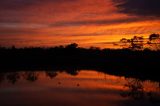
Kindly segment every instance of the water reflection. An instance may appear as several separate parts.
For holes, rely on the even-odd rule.
[[[97,72],[98,71],[83,70],[81,71],[69,70],[67,71],[30,71],[12,72],[8,72],[0,73],[0,106],[21,105],[37,106],[41,105],[48,106],[46,105],[67,106],[89,106],[87,105],[96,106],[119,106],[130,105],[130,104],[138,106],[147,105],[155,105],[153,104],[160,105],[160,89],[159,82],[145,81],[139,80],[139,79],[120,77],[103,73]]]
[[[46,72],[46,76],[50,78],[51,79],[55,78],[58,74],[57,72],[48,72],[50,71]]]
[[[13,84],[15,84],[20,78],[20,76],[18,72],[14,72],[16,73],[10,73],[6,74],[6,78],[8,81],[9,82]]]
[[[160,95],[158,94],[160,90],[160,87],[158,82],[156,86],[152,86],[150,89],[149,86],[146,86],[145,83],[150,83],[150,84],[154,82],[152,82],[142,81],[138,79],[128,78],[126,78],[126,82],[127,81],[125,85],[123,86],[125,87],[129,90],[126,92],[121,93],[121,96],[126,98],[127,97],[134,98],[132,99],[139,100],[148,99],[150,102],[155,103],[160,103],[160,97],[159,97]],[[150,90],[151,89],[153,90]]]
[[[24,79],[27,79],[25,80],[33,82],[37,80],[38,80],[39,72],[25,72],[23,73],[22,74]],[[20,74],[20,73],[19,72],[19,74]]]
[[[142,81],[138,79],[127,79],[129,78],[126,79],[127,83],[123,86],[128,88],[128,92],[123,93],[122,96],[125,97],[131,97],[136,100],[139,100],[144,98],[144,93],[145,91],[144,90],[143,81]]]

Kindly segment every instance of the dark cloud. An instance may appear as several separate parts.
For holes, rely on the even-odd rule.
[[[26,18],[28,18],[31,22],[31,18],[34,17],[36,17],[41,14],[42,14],[41,11],[43,12],[45,18],[46,17],[52,14],[44,14],[44,12],[46,8],[46,7],[43,8],[43,5],[48,4],[52,4],[53,6],[48,8],[48,12],[49,11],[53,13],[52,17],[53,15],[54,17],[54,13],[58,13],[61,10],[59,9],[57,9],[55,6],[63,4],[69,5],[67,4],[75,3],[80,0],[0,0],[0,23],[3,22],[9,22],[13,23],[18,22],[22,22],[27,21]],[[61,11],[66,11],[63,9],[62,8]],[[42,7],[43,9],[39,9]],[[34,12],[31,11],[33,10]],[[58,11],[56,10],[60,10]]]
[[[48,3],[46,2],[53,3],[57,3],[70,2],[74,2],[78,0],[0,0],[0,11],[9,10],[19,10],[23,8],[25,8],[32,5],[38,5],[40,3]]]
[[[125,13],[132,15],[144,16],[159,17],[160,17],[160,0],[114,0],[112,1],[116,2],[116,6],[118,7],[120,12]]]

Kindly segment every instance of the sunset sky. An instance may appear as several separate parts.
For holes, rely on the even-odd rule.
[[[123,37],[130,38],[135,35],[147,37],[150,33],[160,33],[160,0],[1,0],[0,3],[0,46],[10,46],[15,45],[16,47],[33,46],[41,46],[45,47],[59,45],[63,45],[75,42],[84,47],[92,46],[107,47],[105,42],[112,42],[117,41]]]

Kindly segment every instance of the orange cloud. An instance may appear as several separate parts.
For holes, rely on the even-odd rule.
[[[106,47],[106,45],[96,45],[105,42],[109,42],[118,41],[120,38],[125,37],[129,38],[135,35],[139,35],[146,36],[151,33],[158,33],[160,29],[160,25],[158,24],[160,21],[157,17],[146,17],[134,16],[119,12],[119,9],[112,0],[99,0],[101,1],[93,0],[45,0],[47,1],[41,0],[37,0],[33,1],[33,0],[24,1],[14,0],[14,2],[10,2],[6,1],[1,2],[0,13],[0,45],[7,46],[15,45],[18,46],[51,46],[70,43],[75,42],[79,43],[81,46],[91,46],[91,45],[95,46]],[[24,43],[17,43],[21,41]]]

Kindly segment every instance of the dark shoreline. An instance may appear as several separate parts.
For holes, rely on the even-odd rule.
[[[39,70],[52,71],[65,70],[70,73],[75,73],[79,70],[97,70],[97,71],[106,73],[114,75],[129,77],[137,78],[143,80],[147,80],[160,81],[159,73],[160,67],[160,51],[153,51],[147,50],[139,51],[135,51],[128,49],[118,49],[120,50],[104,49],[103,50],[96,48],[92,48],[88,49],[75,47],[56,47],[52,48],[18,48],[20,49],[14,48],[0,48],[0,71],[1,73],[9,71],[35,71]]]

